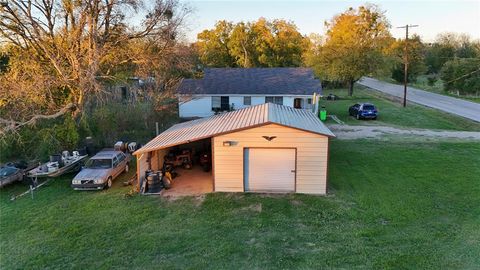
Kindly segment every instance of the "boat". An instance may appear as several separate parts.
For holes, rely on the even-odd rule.
[[[88,155],[82,155],[77,151],[73,151],[71,156],[68,151],[63,151],[61,155],[54,155],[50,156],[50,161],[40,165],[33,169],[27,172],[26,176],[32,178],[57,177],[69,172],[77,171],[81,169],[82,162],[86,159]]]

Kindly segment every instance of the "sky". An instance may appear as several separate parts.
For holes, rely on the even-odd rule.
[[[335,15],[341,13],[350,7],[357,7],[366,3],[365,1],[302,0],[298,1],[292,0],[190,0],[186,2],[195,12],[188,18],[186,36],[187,40],[191,42],[196,41],[196,35],[203,30],[213,28],[216,21],[224,19],[235,22],[244,21],[253,21],[261,17],[269,19],[286,19],[295,23],[301,33],[307,35],[311,33],[323,34],[325,32],[324,21],[329,20]],[[367,1],[370,3],[379,5],[392,25],[391,34],[397,38],[403,38],[405,34],[405,29],[395,28],[407,24],[414,24],[419,26],[410,30],[411,34],[419,34],[425,42],[432,42],[438,33],[447,32],[467,33],[474,39],[480,39],[480,0],[436,1],[432,0],[414,1],[386,0],[382,1]]]

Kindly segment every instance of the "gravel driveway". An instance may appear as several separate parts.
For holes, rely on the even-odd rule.
[[[346,140],[364,138],[375,138],[388,135],[416,136],[426,138],[460,139],[473,140],[480,140],[480,132],[460,131],[433,130],[423,129],[402,129],[386,126],[363,126],[341,125],[329,125],[330,130],[336,135],[338,139],[342,139]]]
[[[443,95],[433,93],[410,87],[407,88],[407,100],[415,103],[440,110],[476,121],[480,123],[480,104]],[[369,77],[364,77],[356,83],[378,91],[394,96],[403,98],[403,86],[380,81]]]

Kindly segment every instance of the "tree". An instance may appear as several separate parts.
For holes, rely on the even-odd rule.
[[[220,21],[216,24],[214,29],[202,31],[198,36],[198,40],[196,44],[201,61],[205,66],[212,67],[283,67],[300,66],[302,63],[302,58],[308,46],[308,39],[304,37],[299,33],[297,28],[293,23],[282,20],[278,20],[268,21],[261,17],[257,22],[240,22],[236,24],[224,21]]]
[[[325,22],[327,30],[325,40],[321,45],[314,48],[315,52],[311,53],[311,57],[307,60],[308,64],[314,68],[316,73],[327,80],[334,81],[342,81],[348,83],[349,87],[349,95],[353,95],[353,84],[362,77],[376,71],[384,62],[382,57],[385,51],[392,39],[389,31],[390,25],[383,12],[376,5],[367,5],[355,9],[351,8],[341,14],[336,16],[329,22]]]
[[[302,63],[302,56],[305,51],[305,49],[308,45],[309,39],[302,36],[295,25],[284,20],[273,20],[271,28],[271,32],[275,35],[271,46],[273,54],[270,63],[265,63],[271,66],[278,66],[282,67],[295,66],[300,66]]]
[[[458,94],[474,94],[478,96],[480,92],[480,58],[455,58],[455,59],[447,61],[444,65],[441,71],[441,78],[444,82],[445,90],[450,91],[457,91]]]
[[[246,68],[258,66],[257,52],[255,46],[255,40],[258,38],[257,33],[251,30],[252,25],[249,23],[240,22],[234,26],[228,45],[230,55],[235,59],[236,66],[240,66]]]
[[[408,79],[407,77],[408,82],[412,82],[416,80],[417,76],[425,73],[427,69],[424,63],[424,55],[425,47],[418,35],[413,35],[408,41]],[[397,40],[391,44],[390,52],[396,61],[392,68],[391,72],[392,78],[399,82],[404,82],[404,56],[405,40]]]
[[[117,75],[135,74],[148,68],[150,77],[161,73],[162,69],[157,63],[159,57],[170,56],[175,53],[175,36],[189,10],[174,0],[157,0],[150,2],[139,0],[86,0],[82,1],[64,0],[26,0],[24,1],[3,1],[0,10],[0,38],[7,43],[8,68],[0,77],[0,121],[2,133],[15,130],[23,126],[36,123],[38,120],[54,118],[71,113],[75,117],[80,116],[87,101],[104,92],[104,85],[117,79]],[[143,14],[144,18],[139,25],[129,20],[129,13]],[[157,82],[164,81],[158,77]]]
[[[468,35],[464,34],[459,34],[447,32],[448,33],[442,33],[438,35],[433,43],[429,45],[426,49],[425,64],[427,65],[429,73],[439,73],[443,66],[446,62],[455,58],[455,57],[462,58],[471,58],[480,57],[480,43],[477,41],[472,41]]]
[[[209,30],[205,30],[198,34],[197,37],[196,47],[202,63],[207,66],[212,67],[234,67],[236,62],[233,56],[231,55],[229,45],[230,39],[233,29],[233,23],[224,20],[216,23],[214,29]]]

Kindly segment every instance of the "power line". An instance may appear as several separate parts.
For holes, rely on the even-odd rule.
[[[446,84],[447,84],[461,79],[465,77],[467,77],[475,73],[480,71],[480,69],[473,71],[469,73],[463,75],[459,77],[449,81],[443,83]]]

